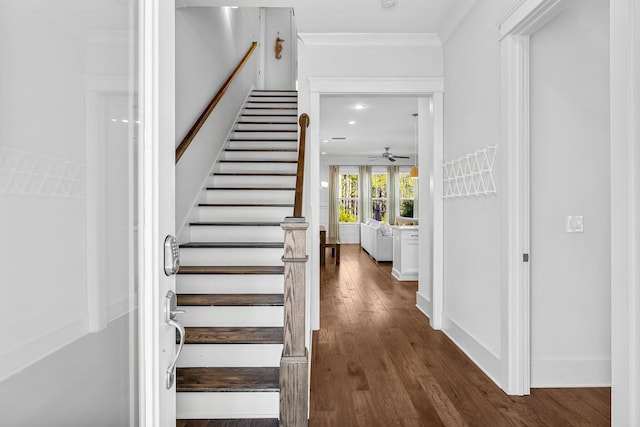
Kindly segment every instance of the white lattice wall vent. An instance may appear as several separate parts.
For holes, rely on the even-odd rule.
[[[497,194],[497,190],[493,173],[497,150],[497,146],[490,146],[483,149],[443,164],[443,198],[451,198]]]

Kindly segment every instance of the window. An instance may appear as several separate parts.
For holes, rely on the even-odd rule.
[[[402,173],[402,171],[399,175],[399,206],[400,216],[407,217],[413,217],[414,215],[415,187],[414,183],[414,179],[409,176],[409,173]]]
[[[340,174],[340,203],[339,222],[344,223],[350,223],[357,222],[358,218],[358,174]]]
[[[387,181],[387,173],[371,173],[371,192],[372,214],[375,219],[381,221],[387,221],[387,208],[388,202]]]

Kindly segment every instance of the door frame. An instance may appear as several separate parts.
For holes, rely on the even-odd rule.
[[[435,329],[442,329],[443,295],[443,200],[442,196],[443,132],[444,105],[443,100],[444,78],[324,78],[310,77],[310,114],[312,118],[309,129],[310,143],[310,183],[311,217],[317,219],[311,222],[310,233],[310,250],[312,259],[319,259],[319,227],[320,149],[319,131],[320,127],[320,103],[322,95],[335,95],[364,94],[385,96],[402,95],[409,95],[418,97],[419,129],[419,167],[421,171],[429,171],[429,176],[420,176],[423,185],[419,185],[419,212],[433,211],[431,223],[422,222],[422,227],[429,227],[432,232],[428,242],[425,233],[420,233],[419,243],[421,250],[431,244],[431,271],[427,271],[428,264],[420,263],[419,277],[431,281],[431,300],[417,306],[430,318],[431,326]],[[319,264],[311,262],[310,307],[311,328],[317,331],[320,327],[320,293]],[[428,129],[428,132],[420,132],[420,129]],[[433,151],[428,153],[430,143]],[[432,202],[432,206],[427,206],[428,201]]]
[[[164,235],[175,235],[175,5],[173,1],[139,0],[139,86],[140,138],[138,166],[139,170],[138,201],[139,240],[138,249],[139,271],[138,307],[139,357],[139,424],[143,426],[175,426],[176,413],[175,386],[169,391],[165,386],[165,371],[175,352],[175,332],[173,327],[165,325],[163,315],[163,300],[168,290],[175,290],[175,276],[165,276],[163,269],[163,251]]]
[[[501,356],[502,360],[502,388],[510,395],[528,395],[530,390],[530,265],[522,259],[525,254],[529,254],[530,246],[530,170],[529,166],[530,118],[529,114],[530,100],[530,52],[529,48],[530,36],[540,29],[562,10],[563,0],[521,0],[499,21],[501,57],[502,101],[502,140],[507,164],[504,181],[506,188],[503,215],[508,220],[504,222],[502,248],[505,273],[501,282],[503,323]]]

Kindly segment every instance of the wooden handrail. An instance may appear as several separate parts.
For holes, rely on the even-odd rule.
[[[258,45],[258,42],[254,41],[244,56],[204,110],[194,124],[182,141],[176,149],[176,156],[175,163],[177,164],[180,159],[187,149],[190,144],[224,95],[247,61]]]
[[[310,118],[306,113],[302,113],[299,119],[300,135],[296,180],[294,206],[293,217],[302,217],[302,202],[304,178],[305,160],[306,130],[310,123]]]

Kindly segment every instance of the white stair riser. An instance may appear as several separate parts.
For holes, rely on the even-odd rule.
[[[297,114],[297,107],[293,108],[281,109],[273,109],[267,108],[258,104],[253,104],[249,106],[252,108],[243,108],[241,115],[250,115],[255,114],[262,115],[285,114]]]
[[[261,124],[253,123],[238,123],[236,126],[236,130],[258,130],[266,132],[281,131],[285,131],[290,130],[297,131],[298,127],[298,123],[259,123]],[[252,121],[251,119],[247,121]]]
[[[292,204],[294,201],[295,190],[222,190],[210,189],[206,191],[206,203],[261,203],[284,204]]]
[[[226,160],[261,160],[284,161],[297,161],[298,157],[297,151],[229,151],[225,151],[224,158]]]
[[[281,258],[284,253],[284,248],[180,248],[180,260],[183,265],[196,266],[267,266],[281,265]]]
[[[284,242],[284,231],[278,226],[203,226],[190,226],[191,241],[196,242],[239,242],[243,241],[264,242]]]
[[[283,293],[284,289],[284,276],[280,274],[267,275],[255,274],[244,274],[240,275],[234,274],[222,274],[218,275],[178,275],[176,286],[178,293],[187,294],[202,294],[206,293],[221,294],[236,294],[259,293],[272,294]]]
[[[296,132],[274,131],[266,131],[246,132],[242,132],[234,131],[231,136],[231,139],[237,139],[252,140],[256,139],[273,140],[296,140],[298,136]]]
[[[258,101],[269,102],[286,102],[297,103],[297,96],[293,95],[290,96],[286,94],[276,94],[275,93],[271,94],[250,95],[247,101],[254,102]]]
[[[178,360],[177,367],[279,367],[283,346],[282,344],[186,344],[183,349]]]
[[[207,187],[225,187],[248,188],[295,188],[296,180],[296,176],[265,176],[261,175],[253,176],[236,176],[210,175],[207,182]]]
[[[244,121],[249,122],[253,121],[256,122],[272,122],[292,124],[299,127],[297,115],[294,113],[280,113],[282,114],[275,113],[258,115],[258,114],[249,113],[240,116],[240,121]]]
[[[293,207],[263,207],[265,206],[253,207],[221,206],[200,206],[198,209],[198,220],[201,222],[222,222],[245,221],[249,222],[253,221],[274,222],[282,222],[284,218],[293,214]]]
[[[257,173],[261,172],[266,173],[296,173],[297,169],[297,163],[279,163],[265,162],[267,163],[253,162],[242,163],[240,162],[225,162],[223,163],[218,163],[217,167],[217,171],[223,173]]]
[[[179,309],[185,311],[185,313],[177,315],[177,320],[186,327],[206,327],[210,326],[223,327],[265,327],[270,326],[279,327],[283,326],[283,306],[242,306],[238,307],[228,306],[208,306],[204,307],[198,306],[179,306]]]
[[[266,148],[277,149],[289,149],[298,150],[298,140],[269,141],[250,140],[229,140],[229,148],[242,149],[262,149]]]
[[[297,102],[276,101],[252,100],[248,100],[246,107],[253,107],[269,109],[297,108]]]
[[[279,392],[217,392],[213,393],[197,392],[178,392],[176,396],[176,419],[204,419],[247,418],[279,418]]]

